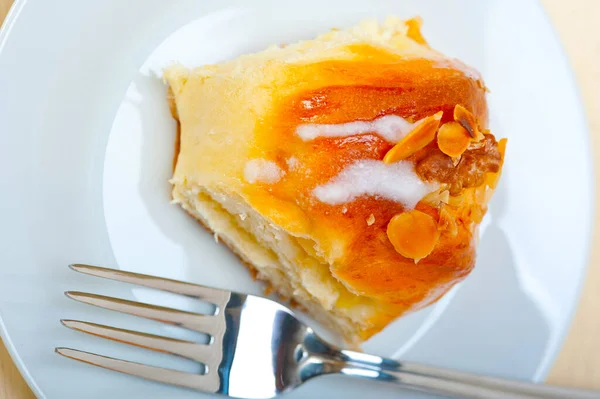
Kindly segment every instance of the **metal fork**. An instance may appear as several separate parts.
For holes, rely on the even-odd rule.
[[[63,347],[55,349],[57,354],[93,365],[159,382],[211,393],[218,393],[237,398],[271,398],[293,389],[314,377],[329,374],[338,374],[395,384],[402,388],[461,398],[495,399],[516,398],[564,398],[577,399],[600,398],[600,392],[563,388],[484,376],[412,363],[396,361],[362,353],[340,349],[324,341],[309,327],[297,319],[291,310],[269,299],[162,278],[87,265],[78,264],[69,266],[74,270],[82,273],[180,294],[216,305],[214,314],[201,314],[87,293],[69,291],[65,293],[69,298],[92,305],[166,323],[187,329],[208,334],[212,337],[209,344],[201,344],[76,320],[60,320],[69,328],[104,338],[186,358],[204,364],[206,368],[205,374],[193,374],[126,361]]]

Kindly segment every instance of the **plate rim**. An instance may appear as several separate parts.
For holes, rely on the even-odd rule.
[[[589,178],[587,184],[590,194],[588,198],[588,211],[591,217],[586,233],[587,241],[584,245],[586,249],[585,254],[586,262],[575,285],[575,293],[572,304],[567,315],[561,332],[553,345],[547,349],[548,356],[541,358],[537,373],[532,377],[536,381],[545,381],[552,367],[555,363],[573,326],[573,321],[580,304],[584,286],[584,282],[589,272],[592,252],[592,246],[595,229],[595,217],[599,211],[600,205],[596,206],[597,191],[596,176],[596,171],[594,167],[594,153],[591,147],[591,135],[590,124],[577,75],[570,57],[556,27],[541,0],[532,0],[545,21],[549,26],[553,42],[557,44],[567,71],[565,79],[569,81],[576,99],[574,106],[579,119],[582,123],[582,130],[584,143],[587,147],[585,154]],[[0,336],[12,361],[25,381],[36,397],[45,398],[47,397],[37,384],[15,346],[1,313],[0,308]],[[4,46],[10,35],[11,30],[18,20],[21,12],[27,4],[29,0],[14,0],[0,28],[0,54],[2,53]]]
[[[47,398],[31,374],[17,350],[11,338],[4,320],[0,308],[0,332],[1,344],[3,343],[10,357],[20,374],[23,378],[27,385],[32,391],[36,397],[44,399]],[[0,26],[0,55],[11,31],[28,0],[14,0],[4,20]]]
[[[588,240],[585,244],[585,256],[586,262],[577,281],[573,304],[567,317],[561,333],[555,343],[554,347],[550,349],[551,355],[541,360],[535,380],[546,381],[546,380],[560,353],[572,328],[574,317],[580,305],[585,280],[589,272],[591,264],[592,246],[595,229],[595,217],[597,213],[596,198],[597,198],[596,175],[594,164],[594,153],[591,146],[591,134],[590,125],[577,76],[570,57],[556,27],[541,0],[534,0],[536,7],[544,18],[549,26],[554,41],[559,47],[567,72],[566,78],[570,81],[576,98],[576,106],[578,117],[583,123],[584,141],[587,148],[586,154],[588,171],[590,171],[588,185],[590,193],[588,200],[588,211],[591,217],[586,236]]]

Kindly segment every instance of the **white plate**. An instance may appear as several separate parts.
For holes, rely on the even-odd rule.
[[[423,15],[425,34],[433,46],[480,69],[490,89],[491,128],[497,136],[510,138],[504,176],[483,227],[478,264],[472,275],[436,306],[402,319],[366,344],[365,349],[377,354],[499,376],[539,380],[547,373],[568,327],[586,265],[592,216],[592,175],[587,131],[572,76],[553,32],[538,3],[531,0],[278,1],[116,0],[85,2],[74,0],[18,0],[0,35],[0,167],[6,193],[0,197],[0,331],[12,355],[37,396],[51,399],[197,397],[196,393],[152,383],[69,361],[52,353],[55,346],[69,346],[159,365],[194,370],[196,365],[72,332],[58,325],[59,318],[77,318],[181,337],[182,331],[74,303],[61,296],[64,290],[85,290],[190,308],[194,305],[179,298],[81,276],[67,270],[68,262],[89,262],[257,293],[261,292],[238,261],[178,209],[169,204],[168,184],[174,129],[164,100],[165,88],[153,73],[175,59],[189,65],[221,61],[277,43],[309,38],[332,27],[347,26],[367,17]],[[328,397],[363,398],[377,388],[377,397],[399,397],[388,387],[334,377],[312,380],[289,398]]]

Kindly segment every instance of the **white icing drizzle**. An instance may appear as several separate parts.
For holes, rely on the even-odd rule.
[[[292,156],[286,160],[286,164],[287,164],[289,170],[293,171],[297,169],[299,167],[300,163],[298,159],[296,157]]]
[[[391,200],[402,204],[407,208],[412,208],[427,194],[439,188],[438,184],[423,182],[417,175],[411,162],[401,161],[390,164],[385,164],[381,161],[375,160],[360,160],[348,166],[329,183],[316,187],[313,191],[313,195],[320,201],[331,205],[335,205],[347,203],[360,196],[367,195]]]
[[[389,142],[394,144],[398,142],[410,132],[420,121],[412,123],[401,117],[396,115],[386,115],[370,121],[357,121],[339,124],[305,124],[301,125],[296,128],[296,133],[303,141],[309,141],[321,137],[329,138],[334,137],[345,137],[369,133],[375,133]]]
[[[284,173],[275,162],[264,159],[256,158],[258,159],[252,159],[247,162],[244,169],[244,177],[246,181],[252,184],[259,182],[272,184],[278,182]]]

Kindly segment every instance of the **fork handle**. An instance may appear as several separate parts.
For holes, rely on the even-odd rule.
[[[331,367],[331,371],[351,376],[397,384],[403,387],[424,392],[459,398],[478,399],[585,399],[600,399],[600,391],[593,391],[552,386],[485,376],[447,369],[408,362],[399,362],[370,355],[349,351],[340,351],[337,356],[328,357],[327,363]]]

